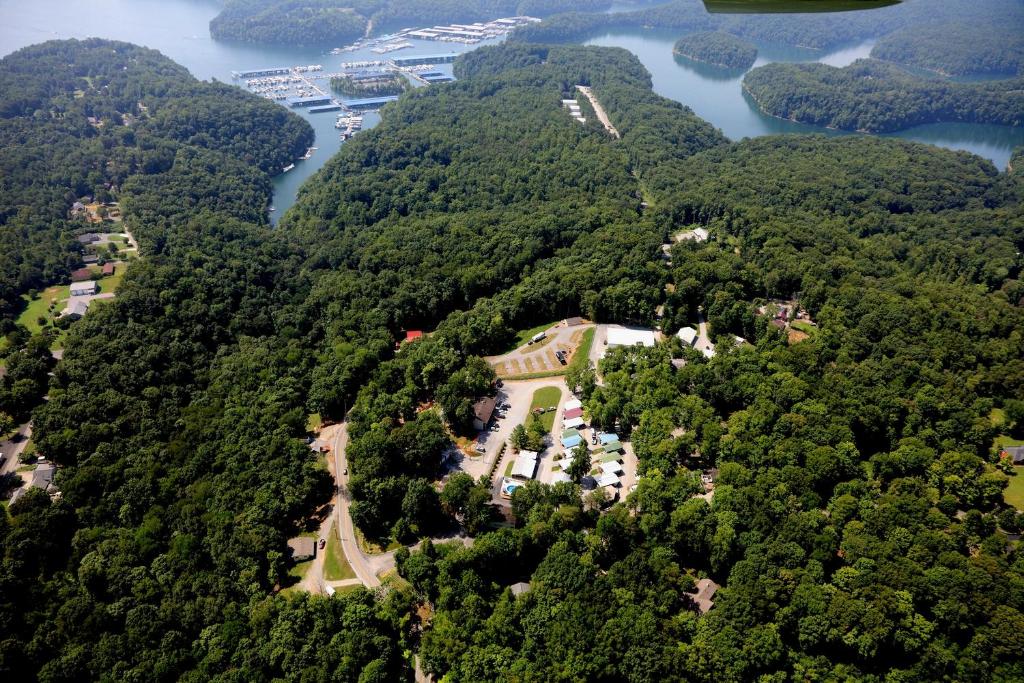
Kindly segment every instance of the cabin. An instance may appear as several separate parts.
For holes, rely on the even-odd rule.
[[[88,280],[91,280],[93,276],[92,271],[88,268],[82,268],[74,270],[71,274],[71,278],[72,282],[80,282]]]
[[[473,408],[474,415],[473,422],[474,429],[481,430],[485,429],[491,420],[496,406],[496,400],[492,397],[484,397],[479,399],[474,403]]]

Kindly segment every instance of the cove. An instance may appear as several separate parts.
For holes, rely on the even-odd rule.
[[[258,46],[214,41],[209,34],[208,23],[220,10],[219,4],[209,0],[0,0],[0,54],[4,55],[28,45],[54,39],[97,37],[127,41],[156,49],[187,68],[199,79],[230,82],[232,70],[315,63],[331,68],[341,62],[381,58],[368,50],[335,56],[318,49]],[[780,133],[849,134],[778,119],[763,115],[743,94],[740,85],[744,73],[713,68],[673,55],[672,48],[679,31],[610,31],[589,40],[585,44],[622,47],[634,53],[651,73],[656,93],[687,105],[733,140]],[[1004,169],[1014,147],[1024,145],[1024,129],[978,124],[931,124],[900,131],[892,136],[973,152],[993,161],[999,169]],[[339,150],[341,145],[332,114],[312,114],[298,110],[314,126],[318,150],[310,160],[297,162],[294,170],[274,177],[274,222],[293,204],[302,184]],[[828,53],[760,44],[757,66],[774,61],[819,61],[840,67],[870,53],[871,43],[864,43]],[[403,56],[451,51],[464,52],[476,46],[414,41],[415,47],[401,52]],[[374,126],[380,116],[367,113],[364,128]]]

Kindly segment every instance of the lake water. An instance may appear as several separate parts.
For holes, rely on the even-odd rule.
[[[330,70],[340,62],[383,58],[367,50],[335,56],[316,49],[262,47],[213,41],[207,26],[220,9],[218,3],[207,0],[0,0],[0,56],[28,45],[52,39],[98,37],[123,40],[154,48],[188,68],[197,78],[230,81],[232,70],[317,63]],[[809,133],[842,134],[818,127],[763,116],[741,91],[742,72],[716,69],[673,55],[672,48],[679,32],[621,31],[595,37],[587,44],[624,47],[634,53],[652,74],[655,92],[683,103],[734,139],[780,133]],[[1024,145],[1024,129],[972,124],[932,124],[901,131],[894,136],[973,152],[992,160],[998,168],[1004,169],[1014,147]],[[318,150],[310,160],[297,162],[295,169],[274,179],[276,219],[294,202],[299,186],[342,146],[331,113],[317,114],[296,110],[310,121],[316,132]],[[773,61],[820,61],[839,67],[870,53],[870,42],[825,54],[817,52],[761,44],[757,66]],[[475,46],[414,40],[416,47],[393,54],[404,55],[467,51]],[[368,128],[380,120],[375,114],[367,114],[364,123]],[[441,69],[450,72],[450,64]]]
[[[659,94],[687,105],[698,115],[718,127],[731,139],[782,133],[819,133],[829,135],[845,135],[849,133],[779,119],[763,114],[743,92],[741,87],[744,71],[713,67],[673,54],[672,49],[679,34],[654,31],[623,30],[610,32],[585,42],[589,45],[622,47],[634,53],[651,73],[654,90]],[[1014,148],[1024,145],[1024,128],[979,124],[939,123],[913,127],[888,135],[949,148],[969,151],[989,159],[1000,169],[1005,169]],[[867,42],[826,53],[818,51],[761,44],[754,68],[772,62],[796,62],[819,61],[839,68],[869,55],[874,42]]]

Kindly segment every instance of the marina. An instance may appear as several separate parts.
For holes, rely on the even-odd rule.
[[[414,47],[410,39],[426,41],[457,43],[465,45],[476,45],[483,41],[504,38],[513,30],[518,27],[542,21],[538,18],[526,16],[516,16],[469,24],[453,24],[414,29],[404,29],[396,33],[374,38],[364,38],[351,45],[336,48],[330,53],[340,54],[367,49],[376,54],[384,54]]]

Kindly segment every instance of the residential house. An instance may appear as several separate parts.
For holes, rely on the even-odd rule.
[[[473,409],[474,414],[473,425],[476,430],[484,430],[491,420],[496,406],[496,400],[492,397],[484,397],[474,402]]]

